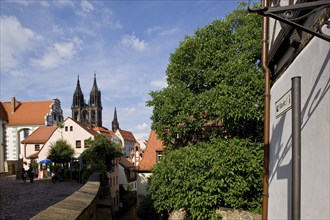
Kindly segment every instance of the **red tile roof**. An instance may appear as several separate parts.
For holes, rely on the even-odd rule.
[[[133,134],[131,133],[133,132],[122,130],[123,129],[119,129],[120,132],[124,140],[132,142],[137,142]]]
[[[165,148],[162,141],[158,138],[156,132],[152,130],[150,134],[149,139],[146,146],[143,156],[143,157],[140,163],[137,167],[137,171],[145,171],[150,172],[153,166],[157,164],[157,162],[156,153],[159,152],[163,151]]]
[[[23,144],[43,144],[47,142],[47,141],[51,136],[57,128],[57,126],[42,126],[37,129],[31,134],[22,141],[20,142]]]
[[[51,105],[53,104],[53,100],[41,101],[34,101],[22,102],[18,101],[13,98],[12,102],[3,102],[1,103],[7,115],[8,122],[7,126],[18,125],[45,125],[45,118],[48,113],[50,113],[51,109]]]
[[[125,168],[127,169],[135,167],[134,166],[134,165],[124,157],[122,156],[119,161],[120,165],[121,165]]]

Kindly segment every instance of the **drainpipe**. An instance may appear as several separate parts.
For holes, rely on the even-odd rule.
[[[264,166],[263,177],[262,212],[262,220],[267,220],[268,216],[268,196],[269,198],[268,189],[269,185],[268,181],[269,177],[269,153],[270,131],[270,78],[271,72],[267,65],[268,55],[269,22],[269,18],[263,15],[262,24],[262,66],[264,73],[265,90],[264,107]],[[263,7],[269,7],[269,0],[263,0]]]
[[[291,79],[292,87],[292,219],[300,219],[301,207],[301,77],[298,76]]]

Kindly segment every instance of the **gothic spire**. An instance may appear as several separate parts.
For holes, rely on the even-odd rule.
[[[115,132],[119,129],[121,129],[119,127],[119,123],[117,117],[117,113],[116,108],[115,106],[114,114],[114,118],[112,122],[112,131]]]
[[[84,104],[84,98],[80,85],[79,76],[78,74],[76,88],[74,93],[73,98],[72,106],[83,106]]]
[[[91,91],[92,92],[90,93],[95,92],[95,93],[99,91],[98,90],[96,79],[96,73],[94,73],[94,79],[93,86]]]

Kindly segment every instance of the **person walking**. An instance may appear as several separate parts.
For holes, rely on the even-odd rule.
[[[24,184],[26,181],[27,177],[27,173],[24,168],[23,166],[22,171],[22,177]]]
[[[33,173],[31,168],[28,169],[28,174],[30,181],[30,183],[33,183]]]

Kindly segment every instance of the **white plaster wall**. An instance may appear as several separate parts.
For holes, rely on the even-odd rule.
[[[58,140],[60,140],[63,136],[63,139],[67,141],[75,150],[75,154],[74,157],[79,157],[82,152],[86,149],[84,144],[84,140],[94,136],[88,132],[75,122],[71,119],[69,118],[63,123],[64,127],[63,129],[57,128],[53,134],[50,138],[45,144],[41,150],[39,154],[38,161],[42,160],[47,158],[49,148],[50,148],[51,144],[53,144]],[[81,140],[81,148],[76,148],[76,140]],[[70,126],[72,126],[74,131],[70,131]],[[68,127],[68,131],[64,131],[66,126]]]
[[[29,129],[29,135],[41,125],[35,125],[33,126],[31,125],[27,126],[8,126],[6,129],[6,160],[10,160],[8,161],[14,160],[18,160],[19,158],[19,153],[20,151],[23,157],[24,155],[24,145],[17,142],[20,141],[24,140],[23,132],[19,134],[18,131],[20,131],[23,129]],[[18,135],[20,135],[20,137],[18,140]],[[20,150],[17,148],[20,147]]]
[[[330,219],[330,150],[330,107],[330,79],[330,67],[329,63],[330,53],[329,43],[318,38],[314,37],[304,50],[299,55],[278,81],[271,87],[270,126],[270,155],[269,202],[268,215],[269,219],[291,219],[291,186],[292,182],[291,171],[291,148],[292,144],[291,133],[291,124],[292,110],[288,111],[278,118],[275,117],[275,102],[279,100],[285,93],[291,89],[291,78],[297,76],[301,76],[301,114],[302,118],[301,139],[301,149],[301,219]]]
[[[125,173],[124,169],[120,164],[119,166],[119,184],[122,185],[127,185],[128,183]]]
[[[137,173],[137,203],[137,207],[139,207],[141,202],[142,202],[143,196],[144,198],[147,194],[147,191],[146,191],[148,184],[148,179],[151,175],[151,173]]]

